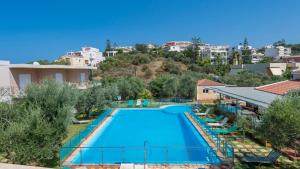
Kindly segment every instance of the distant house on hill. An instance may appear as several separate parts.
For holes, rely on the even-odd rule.
[[[192,42],[186,41],[172,41],[165,43],[163,46],[164,49],[171,52],[173,51],[174,52],[181,52],[185,50],[190,46],[192,45]]]
[[[69,52],[65,55],[61,56],[58,60],[58,61],[62,61],[66,62],[70,65],[77,66],[97,66],[97,64],[104,60],[105,60],[105,58],[100,50],[96,48],[90,47],[82,47],[80,51],[73,52]]]

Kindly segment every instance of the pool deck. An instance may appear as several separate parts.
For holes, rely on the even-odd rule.
[[[218,148],[214,141],[212,140],[211,139],[202,128],[202,127],[198,125],[198,124],[191,115],[187,112],[185,114],[188,119],[190,120],[193,125],[202,136],[209,145],[211,147],[215,150],[217,154],[220,158],[224,159],[224,155],[223,154]]]
[[[81,143],[78,147],[87,147],[87,145],[90,141],[99,131],[100,130],[106,125],[108,121],[110,121],[113,116],[114,116],[118,109],[114,109],[103,121],[100,125],[98,125],[96,129],[83,141]],[[78,153],[80,153],[80,148],[76,148],[71,154],[70,156],[69,154],[69,157],[65,159],[62,165],[65,166],[71,165],[72,160],[73,160]]]
[[[147,164],[145,167],[145,169],[218,169],[213,167],[209,165],[193,164],[160,164],[162,165],[156,164]],[[74,165],[69,168],[74,169],[120,169],[121,165],[86,165],[82,166],[76,165],[78,166]],[[144,165],[143,164],[139,164],[137,165],[133,165],[133,167],[127,169],[144,169]]]

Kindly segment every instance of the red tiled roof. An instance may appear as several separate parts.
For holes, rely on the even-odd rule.
[[[197,85],[200,86],[226,86],[224,84],[210,80],[206,79],[201,79],[203,80],[198,80]]]
[[[262,86],[256,87],[256,90],[258,90],[275,94],[279,95],[283,95],[287,93],[288,91],[296,89],[300,89],[300,80],[286,80],[288,81],[284,81],[271,84]]]
[[[298,55],[296,56],[284,57],[283,60],[284,63],[295,62],[300,62],[300,55]]]

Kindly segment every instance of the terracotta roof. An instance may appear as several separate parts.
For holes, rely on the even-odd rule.
[[[206,79],[201,79],[203,80],[198,80],[197,85],[200,86],[226,86],[224,84],[210,80]]]
[[[288,91],[296,89],[300,89],[300,80],[288,80],[286,81],[285,81],[274,83],[267,85],[256,87],[256,90],[258,90],[275,94],[279,95],[283,95],[287,93]]]

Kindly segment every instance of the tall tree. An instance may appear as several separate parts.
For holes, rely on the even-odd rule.
[[[273,46],[286,46],[286,44],[285,39],[282,39],[278,41],[273,43]]]
[[[247,49],[249,45],[247,38],[248,37],[245,37],[243,43],[244,50],[245,49]]]
[[[192,44],[193,50],[199,50],[199,46],[203,43],[202,42],[200,37],[193,37],[192,40]]]
[[[112,49],[112,45],[110,40],[108,38],[106,41],[106,46],[105,51],[111,51]]]
[[[246,64],[251,64],[252,62],[252,52],[250,48],[249,50],[249,44],[247,38],[246,36],[243,42],[243,47],[241,51],[243,63]]]

